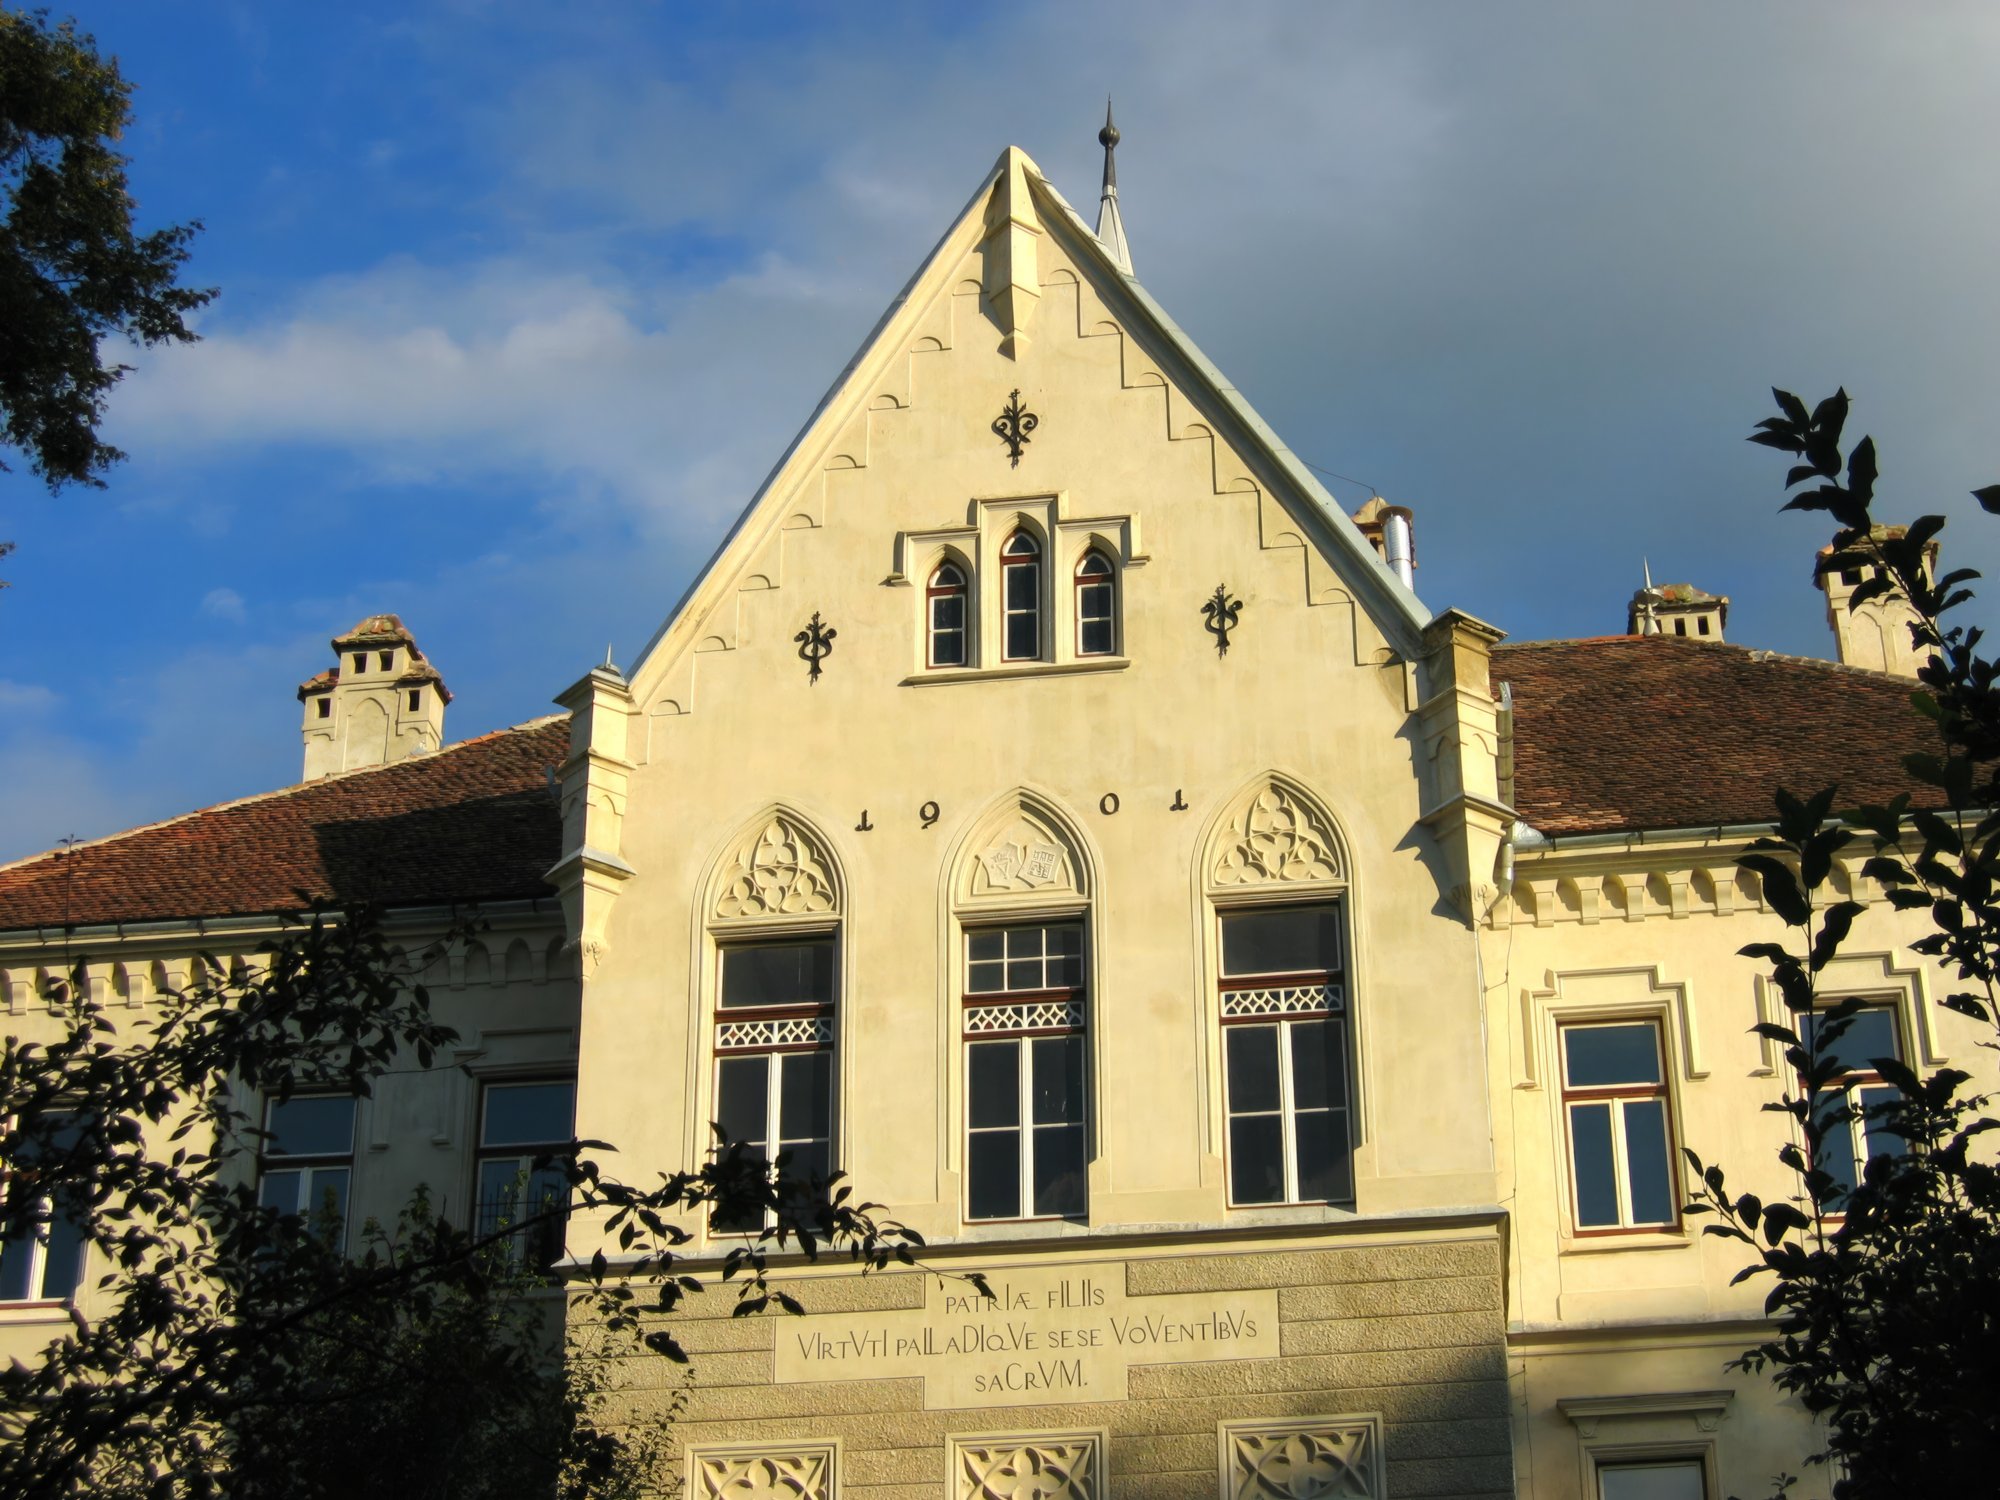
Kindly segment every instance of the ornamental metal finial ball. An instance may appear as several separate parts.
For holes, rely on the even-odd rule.
[[[1112,121],[1110,101],[1107,99],[1107,116],[1105,125],[1100,131],[1098,137],[1100,144],[1108,150],[1116,146],[1121,138],[1120,133]]]

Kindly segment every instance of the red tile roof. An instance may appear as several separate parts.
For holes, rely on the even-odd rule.
[[[1780,784],[1801,796],[1838,783],[1838,808],[1886,800],[1901,790],[1915,791],[1899,762],[1909,752],[1938,749],[1934,728],[1910,707],[1911,682],[1872,671],[1693,639],[1629,636],[1502,645],[1493,652],[1492,682],[1512,684],[1516,738],[1516,805],[1523,819],[1546,834],[1600,833],[1771,821],[1774,791]]]
[[[554,895],[541,876],[559,858],[560,816],[547,776],[568,754],[568,722],[559,715],[447,747],[428,755],[306,783],[0,868],[0,930],[240,915],[299,909],[302,899],[417,905]]]

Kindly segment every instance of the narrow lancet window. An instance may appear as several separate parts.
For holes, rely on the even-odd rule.
[[[1085,554],[1076,571],[1075,586],[1077,632],[1076,649],[1079,656],[1111,655],[1115,649],[1115,585],[1112,565],[1103,553],[1093,550]]]
[[[1042,652],[1040,558],[1041,550],[1035,538],[1024,531],[1018,531],[1003,545],[1002,554],[1003,653],[1005,660],[1031,660],[1039,658]]]
[[[962,667],[968,663],[968,591],[966,575],[957,564],[946,562],[938,566],[932,575],[927,589],[928,629],[927,664],[932,667]]]

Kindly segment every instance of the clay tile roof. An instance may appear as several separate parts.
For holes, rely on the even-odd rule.
[[[460,743],[425,756],[325,778],[0,867],[0,930],[259,914],[300,908],[302,900],[372,900],[388,905],[425,905],[554,895],[542,876],[560,857],[560,815],[547,776],[568,754],[568,720],[556,716]]]
[[[369,644],[393,642],[414,646],[414,641],[397,614],[386,613],[365,617],[347,632],[335,638],[332,643],[337,649],[352,644]]]
[[[1629,636],[1503,645],[1493,652],[1492,682],[1512,684],[1516,747],[1515,803],[1523,819],[1546,834],[1602,833],[1771,821],[1776,786],[1805,795],[1837,782],[1843,809],[1916,790],[1899,765],[1903,755],[1938,748],[1933,727],[1910,707],[1911,682],[1885,674],[1694,638]]]

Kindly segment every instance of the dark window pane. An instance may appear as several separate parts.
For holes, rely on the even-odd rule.
[[[962,631],[965,621],[965,597],[962,593],[935,597],[932,602],[932,619],[934,627],[948,631]]]
[[[1084,1086],[1083,1082],[1084,1038],[1073,1036],[1036,1039],[1032,1043],[1032,1119],[1035,1124],[1080,1123],[1084,1120]]]
[[[0,1301],[27,1301],[38,1295],[31,1286],[36,1235],[32,1229],[25,1230],[0,1244]]]
[[[1702,1464],[1698,1460],[1601,1467],[1599,1471],[1599,1493],[1602,1500],[1704,1500],[1706,1490]]]
[[[1227,1078],[1227,1109],[1232,1114],[1277,1110],[1280,1106],[1278,1034],[1276,1026],[1232,1026],[1225,1029]]]
[[[1564,1027],[1563,1034],[1566,1063],[1566,1082],[1571,1088],[1634,1083],[1657,1083],[1661,1081],[1657,1027],[1651,1022],[1637,1024]]]
[[[1039,958],[1044,951],[1045,939],[1045,930],[1038,926],[1004,929],[1005,955],[1010,959],[1023,958]]]
[[[766,1140],[770,1059],[764,1056],[723,1058],[718,1065],[717,1122],[731,1141],[761,1144]]]
[[[968,1123],[972,1129],[1020,1124],[1019,1098],[1019,1043],[1014,1041],[973,1044],[969,1048],[969,1080]]]
[[[282,1214],[298,1213],[303,1174],[301,1169],[265,1172],[260,1180],[259,1203]]]
[[[1004,597],[1006,608],[1011,611],[1034,611],[1038,603],[1038,568],[1032,564],[1014,564],[1004,567],[1005,592]]]
[[[1628,1176],[1633,1209],[1634,1224],[1672,1223],[1676,1210],[1668,1150],[1664,1101],[1657,1099],[1627,1101],[1623,1104]]]
[[[1225,913],[1221,917],[1223,973],[1231,975],[1333,971],[1340,967],[1339,907],[1333,904],[1299,908],[1257,909]]]
[[[1107,619],[1087,619],[1083,621],[1080,632],[1079,650],[1082,655],[1108,654],[1113,650],[1111,622]]]
[[[804,1141],[786,1145],[782,1153],[787,1159],[782,1171],[783,1180],[790,1190],[787,1196],[798,1199],[816,1195],[824,1186],[831,1169],[829,1144],[824,1141]]]
[[[1846,1070],[1873,1071],[1873,1058],[1901,1058],[1893,1012],[1884,1006],[1861,1010],[1849,1018],[1845,1030],[1828,1046],[1831,1054]],[[1815,1015],[1800,1017],[1799,1036],[1810,1046],[1823,1020]]]
[[[1237,1204],[1280,1203],[1285,1197],[1281,1119],[1275,1115],[1232,1118],[1229,1123],[1229,1165],[1232,1202]]]
[[[833,941],[831,937],[795,943],[773,943],[723,949],[720,1004],[724,1006],[824,1004],[833,1003]]]
[[[486,1092],[485,1120],[481,1143],[483,1147],[566,1143],[572,1138],[574,1127],[574,1080],[561,1080],[519,1085],[488,1085]]]
[[[1082,951],[1082,927],[1076,924],[1064,924],[1045,928],[1047,952],[1053,955],[1080,955]]]
[[[266,1155],[347,1155],[352,1153],[356,1100],[343,1096],[302,1096],[271,1104],[266,1123],[272,1137],[266,1147]]]
[[[1006,988],[1004,964],[999,960],[975,961],[968,966],[968,993],[996,993]]]
[[[315,1169],[308,1174],[307,1190],[310,1200],[301,1205],[301,1210],[316,1231],[336,1243],[344,1237],[349,1184],[349,1170],[343,1167]]]
[[[1081,1124],[1034,1130],[1033,1189],[1033,1214],[1078,1216],[1084,1212],[1087,1199],[1085,1151],[1085,1132]]]
[[[999,959],[1003,956],[1005,933],[997,929],[986,929],[968,933],[968,956],[974,962]]]
[[[962,632],[934,634],[933,638],[931,660],[934,666],[965,666],[965,637]]]
[[[1293,1104],[1296,1109],[1316,1109],[1345,1104],[1345,1081],[1343,1057],[1343,1039],[1339,1023],[1330,1021],[1291,1022]]]
[[[1013,991],[1033,991],[1045,988],[1045,973],[1042,960],[1038,957],[1023,959],[1009,959],[1006,964],[1006,989]]]
[[[1900,1156],[1908,1151],[1908,1142],[1879,1118],[1869,1118],[1864,1126],[1866,1147],[1869,1157],[1884,1155]],[[1874,1110],[1899,1098],[1898,1091],[1891,1087],[1876,1087],[1855,1090],[1857,1101],[1865,1112]]]
[[[1295,1121],[1298,1181],[1300,1201],[1348,1202],[1352,1197],[1351,1162],[1346,1134],[1344,1110],[1300,1112]]]
[[[971,1219],[1020,1218],[1020,1134],[1016,1131],[977,1132],[968,1138],[968,1214]]]
[[[782,1139],[791,1140],[825,1137],[830,1134],[832,1057],[830,1051],[808,1052],[783,1056],[780,1102],[780,1134]]]
[[[1825,1130],[1815,1164],[1831,1176],[1839,1186],[1836,1199],[1857,1185],[1857,1163],[1855,1159],[1850,1098],[1845,1092],[1837,1091],[1821,1096],[1815,1116]]]
[[[1052,958],[1049,962],[1047,974],[1047,985],[1051,988],[1078,988],[1083,985],[1081,955],[1066,955]]]
[[[1037,616],[1032,613],[1010,613],[1006,618],[1006,639],[1005,654],[1010,659],[1029,659],[1039,655]]]
[[[1620,1221],[1612,1140],[1611,1106],[1608,1102],[1572,1105],[1569,1111],[1573,1168],[1579,1227],[1587,1228],[1616,1226]]]

